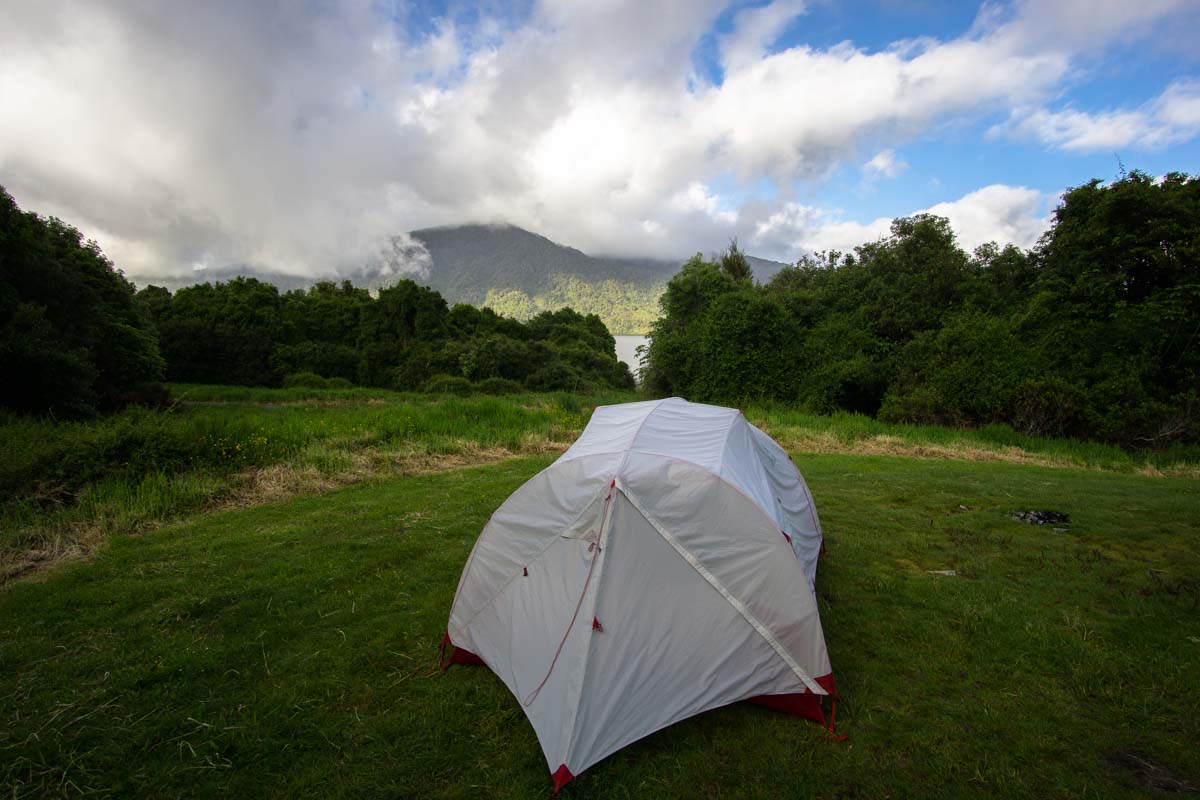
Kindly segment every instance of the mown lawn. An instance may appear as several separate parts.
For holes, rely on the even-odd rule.
[[[819,726],[743,704],[713,711],[653,735],[593,767],[562,792],[564,797],[1136,797],[1200,784],[1200,481],[1015,464],[796,453],[822,514],[829,548],[818,578],[823,622],[842,698],[837,711],[844,742],[829,742]],[[211,513],[136,537],[117,537],[97,555],[12,584],[0,593],[0,782],[7,796],[547,797],[550,774],[517,702],[486,668],[432,669],[459,573],[480,527],[505,496],[552,459],[542,455],[445,473],[381,479],[255,507]],[[1008,512],[1047,508],[1071,514],[1068,532],[1015,522]]]

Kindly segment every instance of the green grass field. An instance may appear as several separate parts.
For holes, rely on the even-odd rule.
[[[120,414],[92,421],[64,423],[0,415],[0,583],[63,557],[89,553],[103,546],[111,535],[149,530],[159,524],[215,507],[252,504],[276,498],[314,492],[376,476],[405,474],[565,449],[584,426],[596,402],[624,402],[630,395],[579,397],[567,394],[520,395],[516,397],[408,395],[381,390],[256,389],[239,387],[173,386],[178,402],[168,413],[132,408]]]
[[[829,549],[818,574],[821,615],[842,699],[837,720],[848,741],[831,743],[816,725],[745,704],[712,711],[650,736],[595,766],[564,790],[563,797],[1138,797],[1200,785],[1200,481],[1120,471],[936,458],[793,451],[820,509]],[[433,669],[452,596],[469,549],[492,509],[553,457],[542,455],[447,471],[372,478],[330,490],[192,516],[136,536],[116,535],[94,554],[12,582],[0,592],[0,781],[7,796],[214,797],[548,797],[549,771],[516,699],[484,668]],[[1067,532],[1013,521],[1011,510],[1063,510],[1073,519]]]
[[[595,405],[639,399],[631,393],[581,396],[560,393],[462,397],[397,393],[370,389],[289,389],[180,385],[171,388],[178,401],[167,413],[135,408],[99,420],[65,423],[0,415],[0,584],[68,557],[85,555],[103,547],[111,536],[144,532],[166,522],[216,508],[247,505],[326,490],[365,479],[440,470],[519,456],[561,452],[581,432]],[[1200,478],[1200,446],[1190,445],[1157,452],[1130,453],[1112,445],[1021,435],[1002,425],[975,430],[881,423],[858,414],[812,415],[784,405],[747,406],[746,415],[792,451],[997,461]]]

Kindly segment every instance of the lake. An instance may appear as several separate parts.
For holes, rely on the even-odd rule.
[[[616,351],[618,359],[625,362],[630,368],[636,380],[640,383],[640,365],[636,353],[636,348],[647,343],[647,337],[640,335],[615,335]]]

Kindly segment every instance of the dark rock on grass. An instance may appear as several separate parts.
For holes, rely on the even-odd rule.
[[[1057,525],[1069,524],[1070,520],[1069,515],[1059,512],[1044,510],[1039,511],[1035,510],[1030,510],[1026,511],[1017,511],[1012,514],[1012,518],[1021,521],[1031,524],[1040,525],[1052,524]]]

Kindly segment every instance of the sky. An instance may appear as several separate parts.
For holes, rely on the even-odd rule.
[[[0,184],[27,210],[60,217],[95,239],[126,276],[182,276],[229,264],[308,277],[343,272],[390,249],[390,237],[422,227],[471,223],[515,224],[593,254],[678,258],[716,251],[735,238],[751,254],[790,262],[811,251],[849,248],[886,234],[892,218],[922,212],[945,215],[968,250],[988,241],[1033,247],[1065,188],[1137,169],[1152,174],[1200,171],[1200,6],[1196,0],[952,0],[721,2],[717,0],[544,0],[540,2],[112,1],[16,0],[0,7]]]

